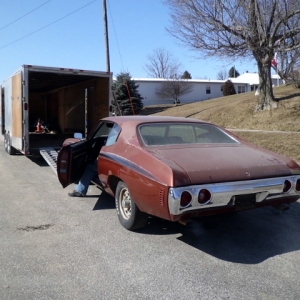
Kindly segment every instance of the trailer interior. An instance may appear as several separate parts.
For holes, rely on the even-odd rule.
[[[92,75],[76,74],[73,73],[67,74],[48,72],[29,71],[28,81],[28,120],[29,148],[31,154],[38,153],[40,148],[50,147],[55,149],[59,149],[66,138],[73,137],[75,133],[81,133],[84,138],[98,122],[102,118],[108,116],[109,110],[109,92],[110,87],[109,76],[105,77],[101,77]],[[37,122],[39,120],[45,128],[41,131],[37,131]]]

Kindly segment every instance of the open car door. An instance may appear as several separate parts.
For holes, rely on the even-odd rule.
[[[58,178],[61,184],[64,188],[72,183],[78,182],[82,175],[88,162],[88,157],[89,147],[90,141],[85,140],[74,143],[72,143],[62,147],[58,155],[57,162],[57,172]]]
[[[66,140],[58,155],[57,160],[57,172],[58,178],[61,184],[64,188],[72,183],[77,183],[80,179],[84,171],[87,164],[97,158],[102,147],[102,146],[106,144],[109,134],[111,130],[114,126],[114,122],[100,122],[98,125],[88,138],[87,140],[82,140],[75,142],[71,139]]]

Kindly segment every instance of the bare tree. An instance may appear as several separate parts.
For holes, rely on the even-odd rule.
[[[212,56],[232,58],[253,56],[257,63],[260,84],[259,89],[259,103],[257,109],[263,110],[272,107],[274,99],[271,77],[271,62],[276,52],[288,52],[296,49],[300,47],[300,9],[299,0],[188,0],[164,0],[170,8],[173,22],[169,32],[192,49],[201,51],[206,56]]]
[[[148,62],[144,67],[149,76],[156,78],[171,78],[175,77],[180,73],[179,68],[180,70],[180,65],[173,56],[170,52],[162,48],[156,48],[151,55],[148,55]]]
[[[276,57],[272,60],[272,67],[280,77],[280,78],[285,80],[288,81],[291,76],[296,69],[300,61],[300,48],[289,52],[285,52],[281,53],[281,52],[275,54]]]
[[[300,61],[298,60],[295,64],[289,75],[289,80],[296,88],[300,88]]]
[[[163,82],[161,84],[156,90],[156,95],[161,98],[165,99],[167,98],[171,98],[175,101],[174,102],[176,106],[178,102],[179,104],[179,97],[186,94],[190,93],[193,89],[193,85],[187,80],[181,78],[177,76],[171,79],[167,79]]]
[[[217,74],[217,79],[220,80],[224,80],[228,78],[228,74],[226,70],[224,69],[220,70]]]

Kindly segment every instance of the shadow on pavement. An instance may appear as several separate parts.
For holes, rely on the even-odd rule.
[[[106,192],[102,192],[102,194],[100,190],[99,189],[100,196],[97,195],[97,197],[99,197],[93,208],[93,211],[98,210],[111,209],[115,209],[115,203],[114,198],[107,193]]]
[[[41,167],[49,167],[48,163],[46,162],[42,156],[41,156],[35,155],[37,156],[26,156],[26,158],[27,158],[33,162],[34,163]]]
[[[289,212],[278,212],[271,208],[266,208],[243,212],[237,214],[207,217],[190,224],[183,233],[179,240],[217,258],[227,261],[246,264],[256,264],[275,256],[286,253],[300,250],[300,230],[299,203],[295,203]]]
[[[150,216],[146,227],[136,231],[136,234],[155,235],[179,235],[177,239],[207,254],[222,260],[235,263],[250,264],[257,264],[275,256],[291,252],[300,250],[300,202],[291,205],[288,211],[282,212],[269,207],[252,210],[231,214],[216,216],[204,217],[197,219],[185,226],[177,222],[172,222],[155,217]],[[115,209],[115,203],[114,198],[104,192],[99,197],[93,208],[95,210]]]
[[[257,264],[272,257],[286,253],[300,250],[300,203],[291,204],[289,211],[281,212],[270,207],[230,214],[217,216],[204,217],[197,219],[186,226],[153,217],[149,217],[149,222],[147,226],[136,233],[142,234],[160,235],[171,234],[182,234],[176,239],[219,259],[236,263],[251,264]]]

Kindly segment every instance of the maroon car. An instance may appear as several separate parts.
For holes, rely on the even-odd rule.
[[[225,213],[266,206],[278,206],[295,202],[300,196],[300,166],[292,159],[252,145],[242,140],[216,125],[195,119],[157,116],[124,116],[122,117],[109,117],[101,120],[87,140],[67,139],[58,156],[57,169],[59,180],[64,187],[79,180],[90,157],[98,158],[99,187],[114,196],[119,220],[124,227],[130,230],[138,229],[146,225],[149,214],[172,221],[186,222],[195,217]]]

